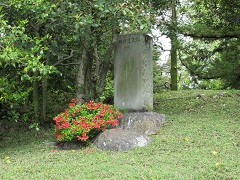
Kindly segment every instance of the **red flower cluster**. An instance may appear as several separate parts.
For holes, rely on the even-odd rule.
[[[81,106],[76,99],[72,99],[68,105],[68,108],[64,112],[53,118],[56,124],[55,132],[58,140],[71,140],[74,138],[85,141],[90,137],[94,136],[96,132],[98,132],[101,130],[105,130],[109,126],[114,126],[118,125],[118,120],[124,116],[117,109],[117,108],[111,105],[100,103],[95,103],[92,101],[86,103]]]

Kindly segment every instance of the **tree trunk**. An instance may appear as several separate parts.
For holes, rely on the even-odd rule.
[[[44,75],[42,81],[42,120],[45,121],[46,121],[47,117],[47,85],[48,75]],[[47,66],[49,64],[49,60],[50,52],[47,52],[46,63]]]
[[[78,67],[77,80],[77,87],[76,96],[77,100],[81,101],[78,103],[82,104],[85,103],[85,99],[84,95],[85,97],[84,86],[84,68],[83,63],[84,65],[83,60],[85,55],[85,51],[84,51],[81,59],[80,57],[78,63],[79,63]]]
[[[90,48],[86,50],[83,50],[86,52],[82,54],[85,56],[83,56],[84,68],[84,89],[85,99],[86,101],[93,100],[94,100],[93,85],[94,87],[92,76],[93,76],[92,69],[93,71],[92,65],[93,67],[93,61],[92,54],[89,53],[92,52]]]
[[[172,23],[173,25],[171,31],[172,31],[170,36],[171,42],[171,71],[170,69],[171,77],[171,91],[176,91],[177,89],[177,77],[178,73],[177,68],[177,40],[176,31],[175,29],[177,20],[176,13],[176,7],[175,0],[172,0]]]
[[[105,88],[106,84],[106,79],[107,73],[109,69],[110,62],[114,47],[114,46],[116,42],[117,37],[117,33],[113,32],[113,39],[111,43],[109,45],[106,51],[106,53],[104,59],[102,68],[100,74],[99,83],[98,92],[98,96],[100,96],[103,92]]]
[[[34,114],[35,122],[37,122],[38,124],[39,120],[39,95],[38,91],[39,85],[38,86],[39,81],[37,79],[39,73],[37,72],[39,71],[35,71],[34,74],[35,81],[34,79],[33,84],[33,96],[34,110]]]
[[[43,92],[42,97],[42,121],[46,121],[47,107],[47,75],[45,75],[42,80],[42,94]]]

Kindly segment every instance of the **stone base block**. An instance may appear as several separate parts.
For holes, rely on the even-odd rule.
[[[128,150],[134,147],[139,146],[141,147],[151,143],[151,138],[147,135],[152,135],[157,134],[157,132],[160,128],[165,120],[165,115],[156,113],[154,112],[133,112],[125,114],[124,113],[124,118],[120,120],[119,128],[115,129],[109,129],[99,135],[94,142],[94,143],[98,148],[102,150],[123,151]]]

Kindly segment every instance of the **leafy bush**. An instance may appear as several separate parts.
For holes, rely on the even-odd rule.
[[[58,141],[70,141],[74,139],[85,141],[91,137],[93,137],[99,132],[106,129],[106,128],[116,126],[118,123],[118,118],[122,118],[122,114],[118,110],[117,108],[111,105],[100,103],[94,103],[93,101],[87,102],[84,104],[76,104],[79,102],[75,99],[72,99],[68,105],[68,108],[57,116],[52,119],[56,122],[55,131]]]
[[[113,104],[114,98],[114,83],[113,76],[112,72],[109,71],[106,78],[106,85],[104,90],[100,97],[100,102],[101,102],[109,104]]]

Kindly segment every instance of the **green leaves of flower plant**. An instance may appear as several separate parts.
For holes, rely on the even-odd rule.
[[[57,116],[53,118],[56,124],[55,129],[56,135],[58,140],[63,140],[70,141],[73,139],[83,140],[84,141],[88,139],[93,136],[100,131],[105,130],[109,126],[116,126],[118,123],[118,119],[122,117],[122,115],[117,109],[117,108],[111,105],[100,103],[95,103],[91,101],[81,105],[77,104],[77,99],[72,99],[68,105],[68,108]]]

